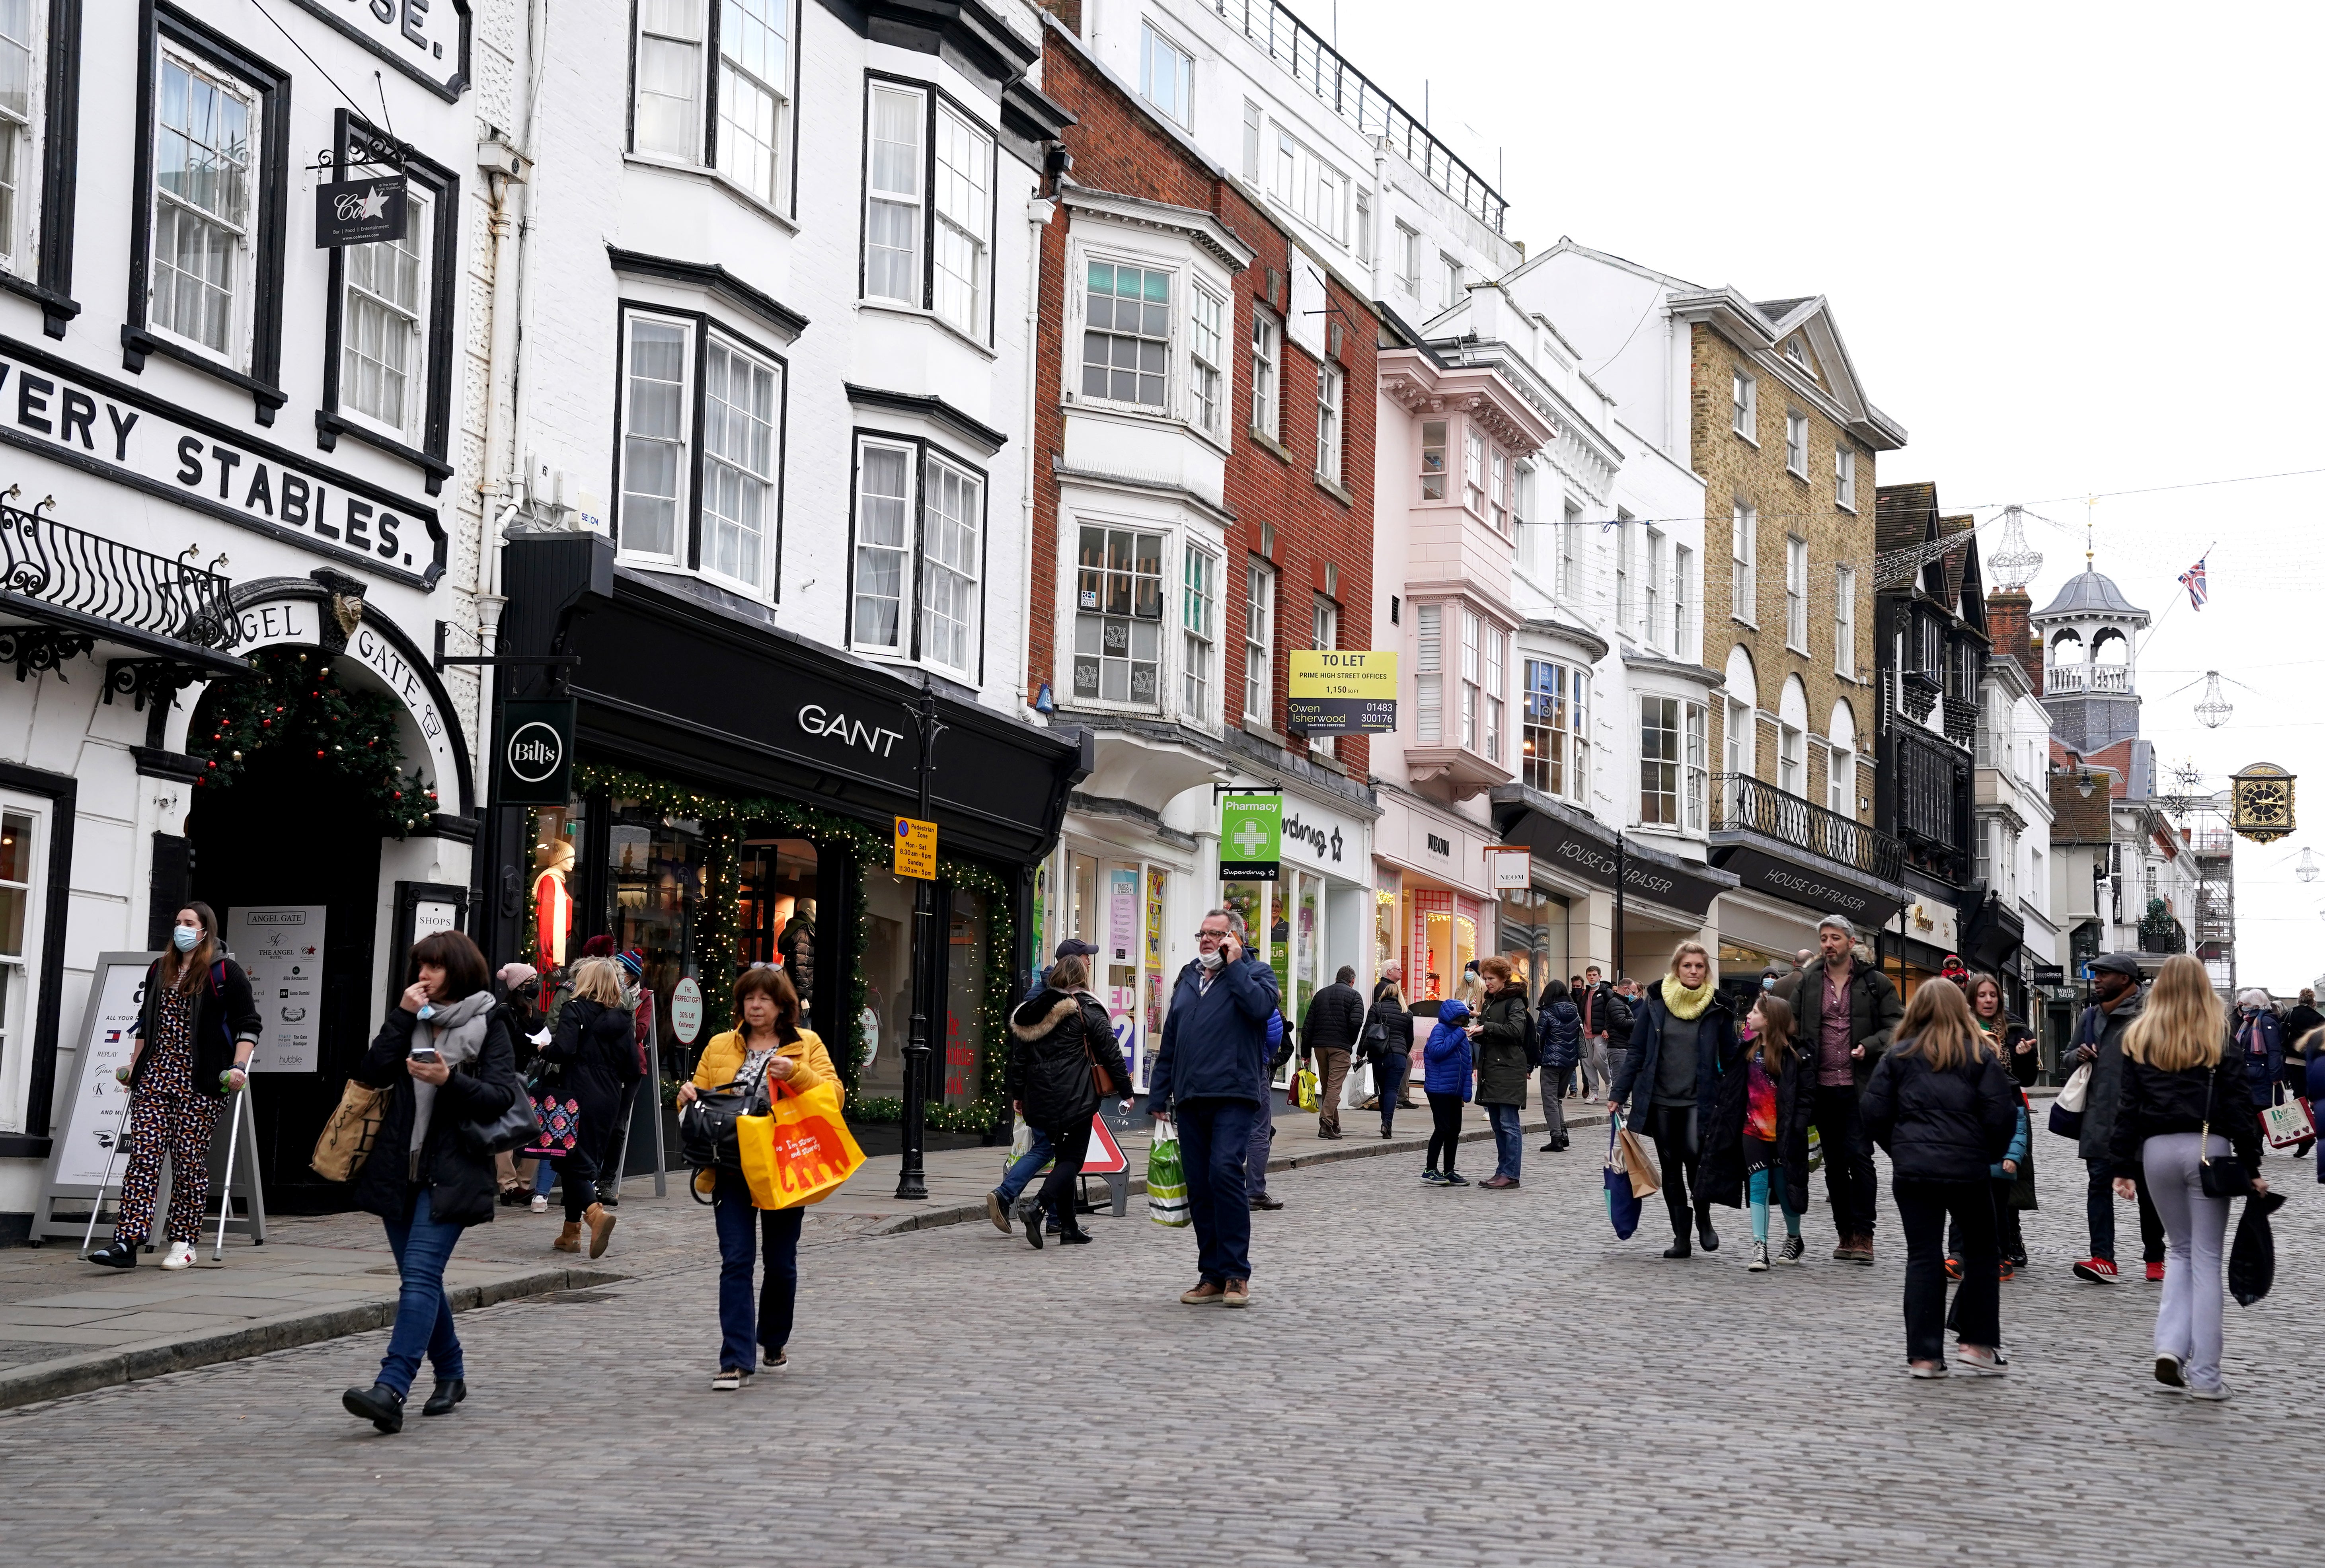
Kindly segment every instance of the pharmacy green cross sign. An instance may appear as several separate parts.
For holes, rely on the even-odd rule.
[[[1283,802],[1279,794],[1230,795],[1222,800],[1220,875],[1223,880],[1277,880],[1279,873]]]

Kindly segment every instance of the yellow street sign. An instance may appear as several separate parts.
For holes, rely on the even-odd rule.
[[[1295,650],[1290,654],[1290,722],[1311,735],[1349,733],[1393,733],[1396,728],[1397,672],[1398,657],[1395,651],[1328,651]]]
[[[894,821],[895,832],[894,859],[894,870],[896,875],[931,880],[937,878],[937,828],[935,823],[898,816]]]

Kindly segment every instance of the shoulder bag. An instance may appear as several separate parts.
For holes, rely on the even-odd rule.
[[[1093,1048],[1089,1042],[1089,1030],[1102,1015],[1094,1016],[1095,1009],[1086,1003],[1082,1010],[1085,1034],[1084,1051],[1096,1089],[1101,1097],[1113,1096],[1116,1091],[1111,1073],[1096,1061]],[[1103,1017],[1109,1037],[1112,1032],[1111,1017]]]
[[[2272,1147],[2282,1148],[2307,1142],[2317,1137],[2310,1101],[2292,1095],[2281,1081],[2274,1088],[2274,1103],[2261,1109],[2260,1118],[2266,1138]]]
[[[679,1112],[678,1120],[681,1157],[687,1165],[696,1170],[715,1169],[740,1173],[742,1168],[737,1124],[761,1097],[764,1087],[738,1079],[712,1090],[698,1090],[697,1097]]]
[[[2093,1064],[2084,1063],[2075,1069],[2052,1104],[2049,1112],[2049,1130],[2060,1137],[2080,1137]]]
[[[2234,1155],[2216,1160],[2209,1155],[2209,1124],[2208,1120],[2200,1130],[2200,1179],[2203,1194],[2209,1197],[2228,1199],[2249,1196],[2252,1191],[2251,1179],[2241,1160]]]
[[[458,1131],[462,1143],[471,1153],[497,1154],[528,1146],[541,1137],[542,1130],[534,1101],[521,1089],[513,1098],[509,1108],[490,1121],[473,1121],[461,1124]]]
[[[310,1166],[328,1182],[350,1181],[364,1164],[379,1133],[385,1113],[389,1093],[350,1078],[346,1082],[338,1103],[316,1142]]]

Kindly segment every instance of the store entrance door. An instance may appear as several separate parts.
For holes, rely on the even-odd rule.
[[[375,807],[355,782],[298,747],[270,747],[251,754],[237,779],[221,789],[199,788],[188,820],[193,897],[212,906],[230,940],[238,909],[322,909],[316,1060],[312,1071],[258,1072],[253,1088],[260,1166],[269,1209],[279,1213],[325,1212],[346,1208],[345,1185],[322,1182],[308,1166],[314,1143],[376,1028],[381,989],[371,974],[382,852]],[[263,1024],[274,1024],[306,1000],[272,987],[255,997]]]

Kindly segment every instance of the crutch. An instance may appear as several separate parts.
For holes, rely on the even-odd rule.
[[[232,1188],[238,1137],[245,1099],[244,1092],[237,1090],[231,1095],[229,1146],[221,1182],[221,1210],[213,1256],[213,1263],[222,1261],[225,1235],[231,1210]]]
[[[79,1257],[84,1260],[88,1257],[93,1239],[94,1230],[101,1212],[104,1192],[109,1187],[111,1172],[122,1146],[127,1140],[129,1123],[129,1107],[125,1104],[121,1113],[116,1137],[104,1177],[92,1203],[92,1210]]]

